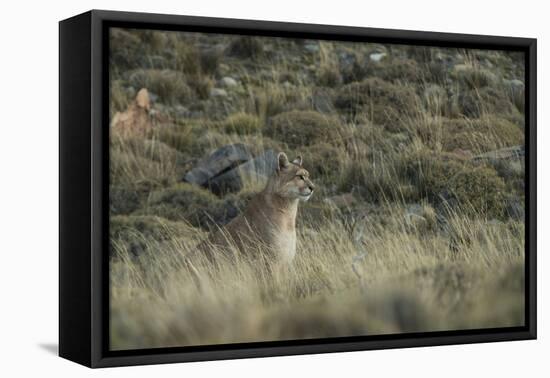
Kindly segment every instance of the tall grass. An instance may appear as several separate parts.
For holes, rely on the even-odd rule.
[[[209,260],[199,258],[200,288],[186,266],[185,257],[192,253],[204,234],[190,227],[191,236],[181,238],[181,233],[161,242],[145,239],[146,249],[138,258],[132,257],[122,244],[113,243],[116,258],[111,264],[110,278],[111,308],[111,348],[118,349],[175,346],[343,336],[523,325],[523,225],[516,222],[492,223],[455,214],[443,231],[426,231],[421,223],[410,225],[401,206],[384,207],[384,224],[367,216],[353,232],[345,221],[336,218],[319,224],[302,223],[298,237],[298,253],[293,266],[270,275],[258,264],[251,264],[245,260],[213,266]],[[450,245],[450,234],[456,245]]]

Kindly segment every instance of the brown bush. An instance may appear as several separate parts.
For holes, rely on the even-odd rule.
[[[395,85],[376,78],[371,78],[361,82],[349,84],[342,87],[336,95],[335,106],[353,117],[359,116],[372,121],[377,124],[383,125],[392,130],[399,130],[402,117],[415,116],[420,110],[421,102],[413,89],[409,87]]]
[[[292,148],[304,146],[309,146],[320,142],[341,143],[347,136],[345,128],[335,116],[328,116],[318,112],[312,111],[290,111],[278,115],[272,118],[266,126],[264,134],[274,139],[282,141]]]

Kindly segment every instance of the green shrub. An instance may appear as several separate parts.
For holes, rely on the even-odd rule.
[[[110,103],[109,105],[110,117],[111,120],[116,112],[121,112],[126,110],[131,102],[135,96],[135,93],[132,93],[124,87],[121,80],[110,80]]]
[[[453,160],[447,156],[426,151],[424,152],[411,154],[405,158],[401,165],[402,172],[410,183],[418,188],[420,194],[438,207],[443,209],[450,208],[472,215],[485,215],[489,217],[499,217],[503,215],[505,187],[503,180],[498,176],[495,170],[487,167],[478,166]]]
[[[174,222],[154,216],[126,216],[118,215],[110,217],[109,229],[111,241],[124,248],[132,255],[137,256],[147,248],[147,243],[154,241],[158,242],[173,239],[174,235],[183,236],[190,234],[189,228],[183,223]],[[111,255],[115,252],[111,246]]]
[[[323,177],[332,177],[339,176],[343,167],[344,161],[344,153],[342,149],[325,142],[323,142],[304,148],[299,151],[303,158],[303,166],[309,171],[311,176],[314,181]]]
[[[495,87],[497,80],[495,74],[487,69],[480,67],[476,65],[457,65],[452,72],[452,77],[464,88],[472,90],[480,89],[486,87],[491,86]]]
[[[222,52],[218,49],[211,49],[209,50],[201,50],[200,55],[200,62],[201,70],[204,74],[213,75],[217,72],[222,59]]]
[[[360,116],[369,120],[377,124],[384,125],[391,131],[399,130],[402,118],[415,115],[421,110],[421,102],[413,89],[406,86],[395,85],[376,78],[371,78],[363,81],[346,85],[341,88],[336,95],[335,104],[336,107],[354,117]]]
[[[424,107],[428,113],[432,116],[448,115],[450,112],[450,104],[449,97],[446,90],[442,87],[436,84],[432,84],[426,86],[423,91],[423,99]]]
[[[217,197],[212,193],[206,189],[190,184],[184,183],[180,183],[168,188],[154,191],[149,196],[147,205],[143,208],[137,211],[136,214],[150,215],[154,215],[175,221],[185,221],[196,227],[209,228],[213,225],[223,225],[238,214],[238,209],[236,205],[236,201],[234,197],[224,200]]]
[[[189,155],[195,157],[200,157],[204,154],[204,150],[208,141],[204,138],[206,131],[204,128],[199,125],[189,124],[185,124],[175,128],[159,128],[155,134],[159,141],[186,155]]]
[[[256,59],[264,56],[264,43],[261,39],[257,37],[247,36],[241,36],[233,39],[233,40],[229,46],[228,52],[230,55],[242,58]]]
[[[366,157],[361,159],[355,159],[343,169],[338,185],[339,192],[353,192],[359,195],[367,202],[380,204],[388,201],[409,202],[418,202],[422,197],[417,187],[410,184],[407,180],[400,176],[400,171],[401,167],[398,162],[393,161],[388,158],[383,161],[372,159]]]
[[[159,96],[161,102],[168,104],[182,104],[190,101],[195,97],[192,88],[186,83],[186,77],[182,72],[171,70],[147,69],[141,69],[135,71],[129,76],[128,80],[131,85],[136,88],[146,88],[151,92]]]
[[[378,77],[386,81],[394,83],[419,83],[424,81],[424,75],[423,71],[415,61],[411,59],[394,59],[382,62],[374,65],[370,65],[368,69],[368,77]]]
[[[137,190],[123,187],[111,186],[109,193],[109,200],[110,214],[113,215],[125,214],[129,214],[136,210],[141,206],[142,200]]]
[[[345,139],[347,134],[344,127],[335,116],[328,116],[318,112],[312,111],[290,111],[278,115],[272,118],[266,126],[264,134],[274,139],[282,141],[292,148],[312,145],[319,142],[341,143],[342,140]]]
[[[223,123],[223,127],[226,133],[234,133],[239,135],[254,134],[260,132],[262,127],[262,123],[260,119],[256,116],[245,113],[239,112],[240,113],[235,113],[228,117]]]
[[[139,63],[137,56],[141,48],[141,40],[136,34],[126,30],[118,28],[110,28],[110,37],[109,41],[110,45],[110,62],[113,68],[124,69],[134,66]]]
[[[474,155],[505,147],[520,145],[524,143],[524,134],[521,125],[515,124],[507,119],[492,115],[490,116],[484,116],[478,119],[437,117],[424,120],[415,124],[411,127],[411,131],[415,133],[425,145],[435,150],[440,150],[451,152],[459,150],[468,151]]]
[[[343,80],[338,66],[334,65],[325,65],[320,67],[317,73],[317,82],[320,86],[331,87],[335,87],[341,85]]]
[[[462,115],[469,118],[477,118],[483,115],[497,114],[502,116],[505,115],[512,115],[518,112],[518,111],[504,90],[491,87],[484,87],[482,88],[462,91],[454,96],[455,106],[457,107],[456,111],[458,116]]]

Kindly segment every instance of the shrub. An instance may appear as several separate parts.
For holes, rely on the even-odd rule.
[[[135,95],[134,93],[130,93],[128,89],[124,88],[120,80],[110,80],[110,103],[109,107],[110,115],[111,120],[113,116],[117,112],[125,111],[128,107]]]
[[[505,91],[490,87],[484,87],[477,90],[466,90],[461,92],[454,96],[455,105],[457,108],[458,115],[462,115],[471,118],[477,118],[485,114],[512,115],[518,112],[518,111],[507,96]]]
[[[189,229],[184,223],[173,222],[154,216],[123,216],[119,215],[110,217],[109,229],[111,241],[123,246],[132,255],[137,256],[147,248],[147,244],[153,241],[159,242],[173,239],[174,235],[183,236],[190,234]],[[111,255],[114,251],[112,247],[111,251]]]
[[[120,69],[134,66],[140,61],[136,59],[141,47],[141,40],[136,34],[120,28],[110,28],[110,63]]]
[[[427,112],[432,116],[445,115],[449,115],[449,98],[446,90],[440,86],[436,84],[432,84],[425,87],[423,93],[423,98],[424,106]]]
[[[443,196],[447,196],[448,200],[461,207],[467,213],[485,215],[490,218],[503,216],[505,202],[505,185],[502,179],[498,176],[494,170],[487,167],[477,167],[461,171],[449,181],[449,187]]]
[[[489,217],[499,217],[503,215],[505,185],[494,169],[459,162],[440,154],[425,151],[408,155],[402,163],[402,172],[411,183],[417,187],[422,196],[442,209],[452,208],[471,215],[485,215]]]
[[[129,77],[129,83],[136,88],[146,88],[151,92],[159,96],[161,102],[168,104],[179,104],[188,102],[194,98],[194,93],[186,81],[185,75],[181,72],[170,70],[148,69],[141,69],[133,72]]]
[[[141,139],[135,139],[111,138],[110,153],[110,166],[111,184],[135,189],[139,185],[144,182],[150,182],[160,184],[169,184],[177,175],[177,169],[182,157],[174,150],[162,143]]]
[[[205,74],[214,75],[218,70],[220,63],[222,59],[222,51],[218,49],[214,48],[213,49],[201,50],[200,55],[200,63],[201,71]]]
[[[175,149],[181,153],[195,157],[200,157],[204,152],[204,150],[208,141],[204,138],[206,131],[201,125],[195,124],[185,124],[174,128],[167,128],[169,127],[159,128],[155,134],[159,141]]]
[[[475,154],[481,153],[505,147],[520,145],[524,143],[524,137],[523,130],[521,125],[515,124],[507,119],[492,115],[477,119],[457,118],[451,118],[439,117],[426,119],[411,126],[411,131],[415,133],[425,145],[435,150],[441,150],[451,152],[459,150],[466,151]]]
[[[413,89],[409,87],[395,85],[376,78],[370,78],[361,82],[349,84],[342,87],[337,94],[335,101],[335,106],[355,118],[358,114],[377,124],[383,125],[392,130],[399,129],[401,118],[414,115],[418,113],[421,102]]]
[[[223,225],[238,214],[238,210],[234,196],[227,200],[220,199],[206,189],[185,183],[180,183],[168,188],[155,191],[150,194],[147,206],[135,213],[139,214],[160,216],[167,219],[175,221],[185,221],[196,227],[209,228],[214,224]]]
[[[452,73],[452,77],[464,88],[472,90],[480,89],[489,86],[495,86],[497,81],[495,74],[488,70],[489,69],[482,68],[477,65],[467,65],[464,64],[460,65],[456,65]]]
[[[234,39],[229,46],[228,51],[229,55],[244,58],[256,59],[262,57],[264,54],[264,45],[260,38],[256,37],[248,36],[241,36]]]
[[[239,135],[254,134],[260,132],[262,127],[262,123],[260,119],[256,116],[245,113],[239,112],[240,113],[235,113],[228,117],[223,123],[223,127],[226,133],[234,133]]]
[[[389,61],[385,61],[378,64],[368,65],[368,76],[378,77],[386,81],[394,83],[419,83],[424,81],[424,75],[417,62],[411,59],[399,59],[395,58]]]
[[[278,115],[272,118],[266,126],[265,135],[284,142],[290,147],[293,148],[312,145],[319,142],[324,142],[337,143],[342,141],[346,136],[344,129],[337,118],[313,111],[290,111]]]
[[[353,192],[359,195],[367,202],[380,204],[389,201],[394,201],[417,202],[422,198],[416,186],[411,186],[408,181],[402,178],[399,171],[400,165],[389,157],[383,161],[367,158],[367,157],[354,160],[343,169],[338,189],[342,192]]]
[[[344,162],[343,152],[342,149],[325,142],[323,142],[307,147],[298,151],[303,157],[303,165],[310,173],[311,177],[314,181],[323,177],[333,177],[336,175],[340,175]]]
[[[320,67],[317,73],[317,83],[321,86],[331,87],[335,87],[341,85],[343,81],[342,76],[338,67],[334,65],[327,65]]]
[[[109,193],[109,199],[110,213],[111,215],[128,214],[138,209],[141,205],[141,199],[139,194],[137,190],[123,187],[111,186]]]

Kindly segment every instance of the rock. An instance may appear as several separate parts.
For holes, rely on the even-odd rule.
[[[522,221],[525,219],[525,207],[523,203],[518,199],[511,199],[507,201],[506,209],[506,213],[513,219],[517,220]]]
[[[516,146],[504,148],[474,156],[473,159],[474,161],[487,160],[516,159],[521,158],[525,156],[525,147],[522,145]]]
[[[291,82],[287,81],[284,81],[282,84],[282,86],[286,89],[290,89],[294,88],[294,86]]]
[[[370,60],[374,62],[379,62],[388,55],[384,52],[374,52],[376,53],[371,53],[369,56]]]
[[[132,136],[143,136],[153,127],[150,116],[151,106],[149,92],[143,87],[137,94],[135,99],[124,112],[117,112],[113,117],[111,123],[111,129],[114,134],[125,137]]]
[[[178,118],[190,118],[191,114],[190,110],[186,107],[182,105],[176,105],[173,109],[174,115]]]
[[[207,186],[209,180],[251,159],[252,155],[247,146],[238,142],[237,144],[227,145],[220,148],[215,151],[206,158],[199,162],[198,166],[187,173],[184,177],[183,181],[197,185],[203,186]]]
[[[455,156],[461,160],[469,160],[473,158],[473,154],[470,150],[460,149],[462,148],[457,148],[452,151],[452,152]]]
[[[231,192],[237,192],[242,189],[244,182],[264,182],[275,172],[277,165],[277,154],[272,150],[267,150],[261,155],[219,175],[208,180],[207,186],[214,194],[221,195]]]
[[[226,90],[219,88],[212,88],[210,91],[210,96],[213,97],[227,97],[227,95],[228,95]]]
[[[502,82],[510,88],[514,90],[523,90],[525,87],[524,82],[518,79],[506,80],[506,79]]]
[[[426,231],[434,228],[436,224],[437,220],[437,215],[434,209],[430,205],[412,204],[407,207],[405,215],[405,224],[409,227],[413,229]]]
[[[335,111],[332,99],[331,92],[321,89],[315,89],[311,99],[313,107],[316,111],[323,113],[332,113]]]
[[[319,50],[319,46],[318,42],[308,42],[304,44],[304,49],[310,53],[317,53]]]
[[[238,86],[238,83],[234,78],[230,77],[226,76],[228,77],[224,77],[219,81],[219,85],[222,87],[228,88]]]

